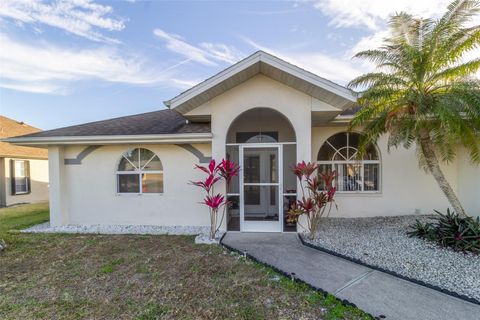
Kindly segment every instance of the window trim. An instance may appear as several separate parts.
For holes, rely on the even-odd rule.
[[[317,154],[317,160],[318,158],[318,154],[323,146],[327,143],[335,150],[331,160],[318,160],[315,162],[319,165],[330,165],[332,170],[335,170],[335,165],[342,164],[351,164],[360,165],[361,185],[361,190],[349,191],[345,191],[337,190],[336,193],[340,195],[357,195],[366,194],[364,195],[381,194],[382,192],[382,165],[381,156],[377,146],[373,144],[376,150],[378,158],[377,160],[333,160],[337,153],[341,155],[338,151],[344,148],[351,148],[356,150],[350,159],[358,152],[358,149],[349,144],[350,139],[349,135],[353,133],[354,134],[361,135],[361,133],[353,132],[348,132],[342,131],[331,135],[322,143],[319,150]],[[364,170],[365,164],[378,164],[378,186],[377,190],[364,190],[365,186],[365,181]],[[328,140],[335,135],[345,133],[347,134],[347,145],[343,146],[339,148],[334,147]]]
[[[21,195],[26,195],[31,193],[31,185],[30,166],[30,162],[29,160],[21,159],[11,159],[10,168],[11,166],[11,177],[10,175],[11,183],[11,194],[12,196]],[[17,191],[16,184],[16,178],[25,178],[27,189],[26,191]],[[24,176],[18,177],[17,177],[16,172],[17,162],[21,162],[24,163],[24,169],[25,173]]]
[[[116,196],[140,196],[149,195],[156,196],[165,194],[164,185],[164,175],[163,164],[160,158],[156,153],[149,149],[140,147],[135,147],[137,148],[130,149],[122,154],[118,162],[117,162],[115,174],[116,178]],[[143,192],[142,183],[142,174],[162,174],[162,192]],[[139,181],[139,188],[138,192],[120,192],[120,188],[119,179],[120,175],[138,175]],[[153,153],[153,156],[144,164],[142,168],[137,168],[138,166],[131,162],[125,155],[129,152],[137,149],[139,149],[138,155],[140,160],[141,153],[140,150],[143,149],[147,150]],[[143,170],[156,156],[159,160],[163,170]],[[135,169],[130,171],[118,170],[120,163],[122,159],[126,159]]]

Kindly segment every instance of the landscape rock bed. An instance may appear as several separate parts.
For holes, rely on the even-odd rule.
[[[321,224],[317,238],[311,241],[305,235],[301,236],[305,242],[348,257],[359,260],[365,264],[387,270],[407,278],[413,279],[480,302],[480,255],[467,254],[451,250],[419,238],[409,238],[406,234],[410,225],[414,224],[416,218],[423,221],[430,220],[430,216],[398,216],[396,217],[353,218],[325,218]]]
[[[197,226],[164,226],[142,225],[92,225],[86,226],[80,225],[50,226],[49,222],[47,222],[22,230],[22,232],[29,233],[61,233],[84,234],[139,234],[160,235],[164,234],[177,235],[187,235],[208,234],[209,230],[209,227]]]

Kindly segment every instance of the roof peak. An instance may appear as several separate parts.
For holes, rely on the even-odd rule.
[[[257,74],[261,73],[305,93],[322,100],[322,94],[331,94],[336,96],[337,103],[336,107],[343,109],[349,107],[357,101],[355,95],[350,89],[326,79],[262,50],[258,50],[252,54],[200,83],[181,93],[175,97],[163,103],[168,107],[176,110],[182,114],[194,109],[201,104],[245,81]],[[283,76],[279,77],[278,72],[282,73]]]

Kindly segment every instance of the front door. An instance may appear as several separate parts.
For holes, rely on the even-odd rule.
[[[274,232],[280,232],[282,227],[282,212],[278,202],[281,197],[280,171],[282,162],[281,157],[280,146],[276,144],[257,144],[252,146],[248,145],[241,146],[241,166],[243,173],[241,177],[242,202],[241,215],[241,231]]]

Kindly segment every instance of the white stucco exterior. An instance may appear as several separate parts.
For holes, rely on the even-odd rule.
[[[337,193],[336,200],[338,207],[337,211],[333,210],[330,216],[347,217],[387,216],[392,215],[425,214],[431,213],[433,209],[445,211],[449,204],[432,176],[420,169],[414,148],[406,149],[402,147],[388,152],[386,137],[382,137],[376,145],[380,153],[381,165],[380,191],[376,193],[353,194]],[[318,152],[325,140],[336,133],[348,130],[344,125],[334,127],[313,127],[312,132],[312,161],[316,161]],[[458,181],[458,174],[456,162],[443,167],[444,173],[454,189],[457,189]]]
[[[473,165],[470,161],[469,155],[465,149],[461,148],[458,153],[457,164],[458,169],[457,184],[458,195],[467,213],[474,215],[480,216],[480,165]]]
[[[198,162],[195,156],[178,146],[174,145],[117,145],[100,147],[87,157],[78,165],[64,165],[64,158],[75,158],[86,146],[50,147],[51,190],[51,225],[79,224],[84,225],[100,224],[109,225],[153,225],[176,226],[207,226],[209,222],[208,211],[199,204],[203,196],[199,188],[189,185],[189,180],[199,180],[204,177],[193,167]],[[164,194],[117,194],[116,169],[122,154],[129,150],[137,147],[150,149],[160,157],[164,172]],[[206,144],[193,145],[206,155],[210,155],[210,146]]]
[[[211,129],[213,134],[212,147],[212,154],[214,158],[221,159],[225,154],[225,148],[226,138],[230,125],[238,116],[247,111],[256,108],[270,108],[277,111],[283,115],[289,120],[295,131],[297,142],[297,159],[309,159],[311,152],[311,111],[314,98],[262,75],[258,75],[208,102],[208,108],[211,113]]]

